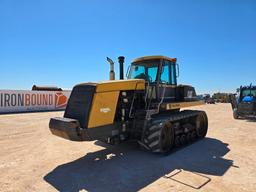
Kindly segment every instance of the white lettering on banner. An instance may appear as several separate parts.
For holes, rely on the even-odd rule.
[[[31,91],[9,90],[0,90],[0,113],[19,112],[31,111],[35,111],[52,110],[65,109],[66,106],[71,92],[69,91]]]

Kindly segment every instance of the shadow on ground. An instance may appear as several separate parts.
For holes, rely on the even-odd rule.
[[[86,154],[85,156],[72,162],[58,166],[44,177],[45,181],[60,191],[78,191],[84,189],[88,191],[137,191],[141,189],[176,169],[181,169],[210,175],[221,176],[233,165],[233,161],[222,157],[229,152],[228,144],[224,143],[219,140],[211,138],[206,138],[202,140],[175,152],[167,156],[153,154],[139,150],[136,144],[127,143],[117,146],[112,146],[96,152]]]
[[[256,122],[256,117],[251,117],[246,119],[248,123],[249,122]]]
[[[240,118],[235,120],[243,120],[249,122],[256,122],[256,117],[238,117]]]

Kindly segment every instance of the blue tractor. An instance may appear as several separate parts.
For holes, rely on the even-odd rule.
[[[230,99],[233,111],[233,115],[234,119],[244,118],[253,117],[255,118],[256,116],[256,86],[253,86],[252,84],[249,86],[241,86],[238,90],[237,88],[237,93],[235,94],[230,95]]]

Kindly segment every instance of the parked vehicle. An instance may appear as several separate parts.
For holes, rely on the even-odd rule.
[[[238,89],[236,94],[232,94],[230,95],[230,99],[233,111],[233,115],[234,119],[237,119],[241,117],[245,118],[250,117],[256,117],[256,86],[253,86],[252,84],[249,86],[242,86]]]

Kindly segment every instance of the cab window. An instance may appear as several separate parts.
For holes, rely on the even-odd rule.
[[[256,97],[256,89],[250,89],[252,90],[248,89],[244,89],[242,92],[242,97],[249,96],[251,96]]]
[[[131,68],[129,78],[132,79],[144,79],[150,83],[153,83],[157,81],[158,68],[159,66],[160,60],[151,60],[147,61],[144,61],[135,63],[131,65]]]
[[[176,71],[175,64],[174,62],[166,61],[166,59],[163,63],[162,69],[160,77],[160,83],[165,83],[169,85],[176,85],[177,81],[176,83]]]
[[[162,72],[160,78],[160,83],[162,83],[171,84],[170,77],[170,70],[168,69],[170,69],[168,65],[163,65],[162,70]]]
[[[133,65],[131,71],[132,69],[131,78],[133,79],[137,78],[140,74],[145,74],[145,67],[141,65]]]

